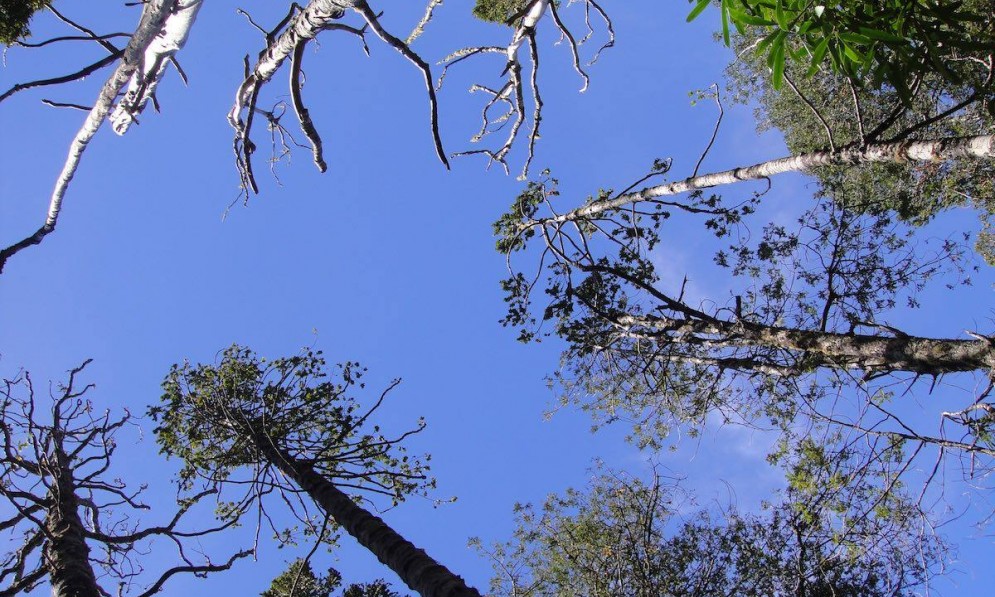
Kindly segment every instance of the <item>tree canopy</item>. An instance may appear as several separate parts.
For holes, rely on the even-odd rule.
[[[274,579],[269,589],[262,593],[260,597],[329,597],[342,586],[342,576],[336,569],[330,568],[325,575],[316,575],[308,560],[299,559],[290,563],[287,570]],[[380,578],[370,583],[355,583],[348,586],[340,593],[341,597],[400,597],[400,595],[390,589],[390,585]]]
[[[717,512],[695,508],[692,496],[682,489],[676,479],[655,475],[648,481],[614,471],[597,470],[588,487],[550,496],[540,509],[527,504],[516,506],[517,527],[511,541],[486,548],[478,539],[473,542],[493,560],[495,573],[491,587],[493,595],[688,596],[743,595],[916,595],[937,569],[942,546],[918,526],[914,510],[901,500],[867,518],[860,510],[875,506],[860,475],[849,484],[844,501],[819,487],[845,471],[825,467],[829,462],[815,455],[820,448],[809,442],[793,460],[794,479],[804,467],[811,484],[796,483],[786,490],[782,502],[770,501],[759,514],[742,514],[733,509]]]
[[[8,46],[29,35],[29,24],[32,16],[38,11],[44,8],[49,4],[50,0],[0,0],[0,42]]]
[[[825,62],[848,78],[879,88],[886,85],[895,90],[904,102],[911,103],[915,82],[927,76],[938,76],[951,83],[963,83],[963,75],[957,72],[956,63],[989,56],[993,45],[991,4],[983,0],[959,2],[892,0],[848,0],[832,3],[819,3],[802,0],[723,0],[719,3],[724,41],[729,44],[733,27],[741,34],[750,29],[763,31],[755,46],[755,53],[762,55],[772,74],[772,87],[780,89],[784,81],[784,73],[789,62],[801,64],[812,74],[819,71]],[[697,0],[688,18],[694,19],[711,4],[713,0]]]
[[[369,420],[400,380],[394,380],[372,405],[363,411],[349,392],[363,386],[364,369],[352,361],[338,365],[336,382],[329,379],[322,353],[308,351],[300,355],[267,361],[245,348],[234,345],[224,351],[217,365],[175,365],[163,384],[164,392],[160,404],[150,408],[149,414],[159,425],[154,429],[163,454],[183,460],[180,478],[186,487],[202,481],[208,488],[236,498],[219,512],[223,520],[237,519],[250,510],[265,514],[270,493],[276,493],[317,545],[329,541],[329,532],[341,526],[416,591],[431,597],[480,597],[474,589],[390,528],[385,522],[354,503],[364,495],[387,496],[394,507],[412,494],[424,493],[436,483],[427,476],[427,458],[409,457],[401,443],[424,428],[424,420],[414,429],[390,438]],[[295,530],[271,528],[276,536],[288,542],[295,540]],[[325,516],[312,513],[307,500],[312,500]],[[368,590],[375,592],[387,589],[378,585]],[[353,498],[346,491],[360,492]]]
[[[713,134],[689,162],[687,133],[662,136],[673,158],[646,157],[646,175],[621,184],[609,158],[627,138],[588,139],[570,151],[604,182],[580,193],[572,183],[581,166],[541,169],[543,140],[599,116],[584,113],[563,124],[559,71],[566,71],[583,91],[597,78],[592,66],[616,41],[614,13],[632,22],[650,11],[636,3],[603,7],[598,0],[481,0],[460,10],[479,19],[447,45],[429,39],[443,1],[428,0],[408,30],[368,0],[314,0],[237,14],[257,36],[226,80],[234,204],[268,188],[259,171],[302,147],[319,172],[336,171],[324,139],[357,119],[376,125],[393,115],[341,97],[365,83],[351,66],[329,86],[317,86],[314,53],[323,41],[342,37],[367,54],[393,54],[410,74],[369,77],[392,91],[415,89],[422,134],[405,150],[412,159],[429,155],[443,171],[469,155],[518,175],[525,186],[495,226],[498,250],[507,260],[505,324],[524,340],[562,348],[562,364],[549,380],[562,404],[586,410],[598,428],[625,422],[636,449],[654,452],[734,423],[775,439],[766,456],[787,484],[756,513],[730,507],[700,510],[676,484],[599,471],[588,489],[552,496],[542,508],[522,506],[514,539],[487,551],[501,570],[493,589],[508,594],[912,594],[929,585],[948,554],[930,529],[950,515],[941,508],[951,469],[982,496],[995,467],[994,343],[985,308],[974,302],[974,327],[931,318],[920,306],[990,277],[977,255],[995,264],[993,28],[991,2],[738,0],[690,0],[673,26],[714,14],[734,54],[728,83],[692,93],[694,102],[717,106]],[[288,548],[304,541],[327,547],[345,530],[415,590],[427,595],[478,595],[463,579],[420,550],[377,514],[435,488],[425,457],[405,450],[426,423],[392,434],[382,407],[398,380],[363,405],[366,370],[352,360],[331,367],[316,348],[272,360],[236,343],[208,363],[180,362],[166,376],[159,401],[148,409],[162,453],[179,462],[180,515],[202,498],[218,495],[218,519],[191,537],[246,523]],[[61,51],[50,72],[33,74],[0,90],[0,110],[36,95],[49,107],[82,112],[41,219],[0,246],[0,267],[54,233],[104,120],[118,136],[151,119],[200,117],[208,101],[184,115],[161,99],[175,93],[165,77],[172,70],[186,83],[186,43],[202,31],[204,0],[149,0],[135,5],[127,33],[65,15],[47,2],[0,3],[0,40],[20,53],[84,45],[88,51]],[[87,545],[110,544],[100,566],[129,582],[147,531],[103,532],[96,514],[137,503],[119,482],[101,481],[120,422],[95,417],[70,379],[48,423],[36,420],[33,397],[16,399],[22,378],[9,382],[3,412],[8,480],[0,490],[17,511],[0,529],[23,528],[0,571],[10,593],[31,589],[48,574],[60,588],[59,541],[70,538],[74,571],[92,594],[103,594]],[[260,240],[256,266],[223,291],[244,300],[243,328],[265,325],[316,295],[351,328],[392,325],[397,335],[434,317],[423,344],[405,349],[428,355],[445,343],[483,354],[463,316],[428,309],[467,296],[412,274],[401,291],[377,293],[387,305],[419,297],[419,313],[352,311],[345,302],[371,303],[360,276],[317,267],[326,256],[312,247],[290,253],[290,236],[314,236],[319,247],[359,230],[358,220],[336,214],[316,233],[310,213],[276,247]],[[465,223],[438,231],[453,204],[414,194],[413,174],[384,160],[363,184],[365,215],[383,224],[402,213],[384,194],[406,195],[401,226],[440,241]],[[136,198],[176,180],[201,175],[199,136],[184,147],[144,145],[107,168],[139,176],[130,186]],[[292,562],[263,595],[295,594],[394,597],[386,581],[344,586],[338,572],[311,569],[314,552]],[[776,160],[756,148],[730,164],[727,138],[726,89],[757,112],[760,130],[779,130],[787,147]],[[206,269],[222,279],[231,263],[197,258],[185,260],[182,280],[163,276],[178,311],[193,295],[209,295]],[[379,243],[410,264],[422,255],[385,224],[326,260],[337,265],[362,260]],[[449,131],[464,129],[466,112],[446,96],[454,80],[476,94],[480,120],[469,146],[454,150]],[[661,92],[647,80],[671,75],[633,70],[612,83],[633,97]],[[378,130],[380,147],[344,136],[348,156],[379,161],[379,148],[408,135]],[[962,209],[980,217],[981,234],[962,218],[955,233],[936,235],[932,226]],[[181,570],[199,574],[231,565],[247,551],[220,562],[192,560],[180,547]],[[417,369],[443,386],[459,365],[441,358]],[[773,198],[791,172],[812,176],[789,202]],[[150,231],[157,216],[137,202],[125,217],[128,226]],[[202,343],[215,322],[192,318],[174,326]],[[97,76],[88,100],[46,94]],[[445,271],[446,284],[464,284],[482,268],[461,262]],[[27,26],[35,13],[64,29],[36,41]],[[641,118],[624,104],[598,104],[603,116]],[[148,532],[183,544],[174,522]],[[691,269],[671,256],[696,251],[708,255]],[[558,36],[557,77],[547,70],[548,45]],[[520,483],[480,469],[480,485]],[[121,252],[140,260],[142,239],[132,238]],[[121,278],[156,269],[132,260]],[[473,446],[478,438],[451,434],[449,446]],[[480,410],[472,392],[453,412]],[[274,287],[283,294],[262,307],[254,301]],[[101,490],[113,496],[107,507],[90,503]],[[342,69],[353,55],[342,53],[327,61]],[[668,54],[657,61],[676,68],[684,57]],[[231,39],[207,32],[202,39],[229,46]],[[162,586],[154,579],[139,590],[150,595]],[[484,195],[476,181],[460,192]],[[651,118],[672,117],[668,104]],[[701,244],[678,246],[691,233]],[[92,285],[73,279],[82,295]]]

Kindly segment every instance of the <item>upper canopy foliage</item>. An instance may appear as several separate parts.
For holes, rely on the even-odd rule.
[[[52,0],[0,0],[0,43],[10,45],[30,34],[29,25],[32,16],[38,11],[46,7]]]
[[[859,86],[847,75],[825,69],[805,73],[805,68],[790,63],[782,73],[787,86],[777,91],[771,83],[765,59],[750,50],[764,38],[765,30],[754,26],[734,38],[738,58],[727,68],[728,85],[737,100],[756,104],[759,130],[776,129],[782,133],[791,152],[797,154],[829,148],[886,141],[991,134],[995,129],[995,90],[992,67],[995,41],[972,59],[952,61],[948,67],[958,74],[955,82],[933,71],[917,76],[906,99],[891,87]],[[818,193],[857,211],[894,211],[901,219],[916,224],[924,224],[946,209],[964,206],[978,210],[985,228],[975,248],[989,261],[995,263],[989,231],[995,206],[995,167],[990,160],[953,160],[938,162],[845,165],[820,168],[814,172],[820,184]]]
[[[483,20],[498,23],[507,24],[529,4],[529,0],[476,0],[476,4],[473,10],[473,14],[477,17]]]
[[[774,222],[765,192],[733,186],[726,198],[709,191],[698,170],[704,155],[692,171],[670,180],[671,160],[656,160],[645,176],[619,192],[609,189],[570,202],[550,177],[530,183],[496,225],[499,250],[508,255],[511,275],[503,283],[509,308],[504,323],[519,328],[523,341],[554,333],[566,342],[562,368],[553,376],[564,402],[589,410],[598,424],[631,421],[639,445],[658,447],[674,426],[696,433],[705,427],[710,416],[773,428],[791,438],[799,425],[824,424],[867,433],[866,463],[881,464],[889,446],[876,442],[884,436],[900,446],[891,455],[908,463],[928,444],[942,455],[960,451],[978,459],[963,473],[978,480],[992,467],[990,384],[993,357],[991,339],[972,333],[973,339],[917,338],[888,324],[900,309],[917,309],[922,290],[969,284],[974,262],[962,244],[970,234],[931,239],[917,227],[951,206],[972,205],[988,218],[993,204],[991,161],[950,158],[871,165],[855,159],[810,169],[819,179],[814,205],[780,205]],[[918,139],[992,134],[992,46],[946,66],[959,74],[954,80],[926,69],[916,74],[909,95],[884,85],[876,89],[845,70],[817,69],[809,74],[788,63],[779,74],[787,85],[778,91],[768,75],[769,63],[751,51],[770,35],[769,24],[755,23],[736,37],[739,62],[731,68],[739,98],[758,99],[763,124],[784,130],[790,149],[799,162],[816,153],[888,143],[897,151]],[[963,410],[945,408],[929,419],[936,428],[910,430],[899,407],[882,406],[893,397],[912,390],[931,391],[930,381],[955,371],[976,375],[979,391],[966,393]],[[687,281],[706,277],[707,262],[685,273],[671,271],[665,241],[691,226],[714,234],[725,247],[713,255],[723,281],[721,290],[702,296]],[[941,363],[940,354],[967,356],[957,348],[971,346],[987,354],[983,359]],[[747,168],[729,169],[727,184],[738,183]],[[911,345],[939,350],[909,359]],[[911,418],[923,421],[922,407],[911,409]],[[785,38],[786,47],[801,48],[802,41]]]
[[[333,593],[342,587],[342,576],[335,568],[329,568],[325,575],[315,574],[308,560],[298,559],[290,563],[286,570],[273,580],[269,589],[262,593],[260,597],[331,597]],[[391,589],[389,584],[380,578],[370,583],[352,583],[337,594],[341,597],[400,597],[400,595]]]
[[[840,2],[814,2],[807,0],[720,0],[724,40],[729,45],[732,27],[742,33],[751,28],[763,28],[764,36],[755,46],[755,52],[763,56],[772,73],[772,83],[775,88],[782,87],[786,65],[789,61],[804,65],[812,74],[827,60],[836,71],[876,88],[888,85],[906,102],[911,102],[915,80],[927,74],[937,75],[951,83],[961,83],[962,77],[954,66],[956,62],[990,54],[995,39],[992,6],[990,0],[968,0],[952,2],[943,0],[847,0]],[[696,18],[714,0],[688,0],[696,3],[688,18]]]
[[[769,421],[785,438],[770,459],[790,462],[787,498],[759,517],[732,515],[718,524],[704,515],[668,534],[661,525],[675,515],[661,500],[666,489],[601,477],[590,493],[551,499],[541,516],[522,509],[522,547],[511,548],[542,593],[613,595],[633,590],[644,595],[736,593],[779,594],[807,584],[809,595],[898,594],[923,582],[936,555],[929,542],[912,543],[914,509],[898,491],[909,448],[930,442],[967,453],[984,470],[995,454],[989,390],[977,393],[962,411],[944,410],[941,420],[964,431],[960,440],[918,436],[884,408],[894,386],[873,383],[889,376],[902,388],[954,371],[991,372],[991,360],[957,361],[951,347],[940,359],[900,360],[896,346],[929,343],[889,326],[885,314],[900,305],[916,307],[918,292],[946,272],[948,285],[964,282],[960,238],[919,244],[911,227],[952,206],[968,205],[995,213],[992,163],[928,162],[819,169],[819,203],[781,221],[755,220],[764,193],[747,193],[731,201],[701,189],[675,201],[656,199],[569,220],[557,220],[555,181],[533,181],[498,225],[500,251],[511,253],[541,239],[543,256],[534,276],[515,272],[505,283],[509,304],[508,322],[533,339],[545,321],[568,345],[560,384],[567,398],[595,411],[599,423],[629,417],[642,444],[658,446],[673,424],[705,428],[709,414],[736,415],[748,422]],[[737,43],[745,60],[734,67],[740,91],[759,100],[766,123],[782,129],[792,152],[992,132],[992,1],[848,0],[824,5],[803,0],[720,0],[726,43]],[[288,503],[301,494],[283,484],[261,451],[269,445],[341,486],[362,489],[399,501],[432,485],[424,463],[397,444],[412,432],[389,438],[368,421],[385,397],[363,410],[348,393],[362,384],[365,369],[347,361],[331,377],[319,352],[268,361],[234,345],[215,364],[175,365],[164,383],[161,402],[150,410],[163,453],[183,460],[182,484],[251,488],[221,512],[233,519],[262,494],[280,491]],[[265,36],[266,45],[247,69],[231,116],[245,189],[257,188],[251,172],[251,122],[266,122],[275,140],[285,135],[278,110],[257,105],[260,91],[283,64],[290,62],[290,98],[320,169],[324,170],[320,139],[301,98],[305,45],[323,31],[341,31],[365,43],[372,31],[418,68],[426,83],[435,148],[444,164],[433,77],[427,61],[380,25],[378,13],[365,2],[352,3],[357,27],[337,22],[346,14],[311,3],[295,8]],[[502,164],[532,112],[527,172],[541,121],[536,26],[554,26],[569,44],[575,69],[588,85],[576,38],[558,17],[556,1],[476,0],[476,17],[512,26],[509,44],[463,48],[443,60],[446,68],[473,56],[491,53],[505,62],[501,85],[473,87],[487,96],[479,138],[504,130],[508,140],[496,150],[470,151]],[[685,217],[729,245],[715,254],[715,264],[733,285],[720,296],[691,299],[685,285],[661,275],[659,250],[668,236],[661,229]],[[9,44],[28,34],[28,21],[48,0],[0,0],[0,40]],[[125,89],[111,78],[59,184],[63,192],[88,141]],[[112,54],[62,77],[15,85],[1,98],[55,81],[77,80],[118,61]],[[821,445],[796,432],[802,424],[853,431],[866,452],[834,435]],[[0,252],[3,260],[54,230],[62,195],[55,194],[44,227]],[[158,75],[147,60],[131,81],[145,92]],[[339,585],[308,570],[308,590],[320,595]],[[171,11],[145,37],[159,42],[181,11]],[[944,347],[991,346],[990,337],[946,341]],[[836,418],[843,392],[854,389],[858,405]],[[668,176],[670,161],[657,160],[645,179]],[[609,203],[616,195],[608,189],[590,196],[584,206]],[[612,23],[596,3],[586,1],[588,31],[591,11],[601,12],[612,45]],[[155,56],[164,69],[183,42],[174,39],[173,49]],[[908,545],[921,550],[919,561],[906,562]],[[695,0],[693,19],[714,0]],[[371,584],[366,594],[390,595],[388,588]],[[289,582],[286,574],[273,583],[278,595]],[[858,351],[877,342],[892,352]],[[535,309],[534,295],[548,300]],[[90,42],[111,43],[91,33]]]
[[[340,479],[342,487],[355,487],[388,496],[397,503],[413,492],[429,488],[435,483],[426,477],[427,465],[416,457],[409,457],[397,442],[423,428],[424,421],[414,430],[394,438],[385,437],[377,425],[368,425],[368,418],[382,403],[388,391],[399,383],[397,379],[370,408],[363,410],[349,392],[357,387],[363,389],[365,369],[352,361],[337,365],[337,380],[330,380],[322,353],[307,351],[300,355],[266,361],[245,347],[233,346],[225,350],[217,364],[175,364],[163,384],[164,392],[160,404],[149,409],[163,454],[180,458],[185,464],[180,476],[188,487],[200,479],[210,484],[225,483],[241,469],[250,470],[256,483],[270,473],[252,438],[261,440],[307,464],[330,479]]]
[[[529,505],[516,505],[518,524],[512,541],[485,549],[479,539],[473,542],[491,557],[495,572],[491,587],[493,595],[539,596],[642,597],[738,595],[804,595],[826,597],[912,596],[928,584],[942,557],[944,547],[926,532],[907,501],[888,502],[894,509],[875,508],[875,491],[868,492],[868,480],[855,471],[837,468],[839,463],[811,457],[819,449],[812,447],[807,455],[792,455],[790,468],[806,467],[808,489],[789,488],[779,503],[767,503],[760,514],[688,512],[694,501],[675,481],[656,476],[649,483],[622,473],[599,471],[585,490],[571,489],[548,498],[540,510]],[[834,495],[840,488],[839,475],[855,474],[847,488]]]

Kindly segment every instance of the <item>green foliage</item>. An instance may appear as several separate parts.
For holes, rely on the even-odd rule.
[[[386,437],[377,425],[369,425],[369,418],[382,403],[388,391],[400,382],[396,380],[372,407],[363,411],[349,392],[365,385],[362,380],[366,370],[353,361],[339,364],[332,380],[321,352],[305,351],[300,355],[266,361],[248,349],[235,345],[225,350],[217,364],[174,365],[165,380],[160,404],[149,409],[162,454],[183,460],[181,480],[188,489],[200,480],[210,486],[227,483],[235,473],[247,474],[258,483],[273,465],[260,454],[257,445],[271,445],[292,457],[310,464],[317,472],[333,480],[341,478],[349,486],[389,496],[395,504],[414,492],[423,492],[435,484],[426,475],[428,458],[409,457],[398,441],[424,428],[424,421],[414,430],[393,439]]]
[[[507,254],[522,249],[527,241],[535,235],[535,228],[524,227],[536,214],[543,203],[553,196],[558,195],[557,187],[558,181],[549,177],[549,170],[543,170],[540,180],[528,182],[526,187],[515,199],[509,211],[501,216],[493,225],[494,233],[497,238],[496,247],[499,252]]]
[[[291,563],[286,571],[280,574],[272,583],[269,589],[262,593],[260,597],[331,597],[334,592],[342,586],[342,576],[335,568],[329,568],[326,575],[320,576],[315,574],[308,561],[299,559]],[[340,593],[340,597],[400,597],[400,594],[392,590],[390,584],[382,579],[377,579],[370,583],[355,583],[348,586]]]
[[[476,0],[473,12],[474,16],[485,21],[510,25],[513,20],[518,17],[530,2],[530,0]]]
[[[784,595],[791,594],[848,596],[913,595],[927,583],[942,554],[942,547],[930,535],[922,535],[913,518],[881,520],[864,510],[874,501],[858,500],[839,510],[835,502],[823,501],[826,492],[802,494],[789,489],[780,505],[767,505],[761,515],[741,515],[734,511],[718,516],[707,511],[684,515],[691,500],[677,485],[656,476],[650,484],[620,473],[597,474],[586,491],[571,490],[548,498],[540,511],[529,505],[516,506],[517,528],[511,541],[485,549],[479,539],[471,542],[492,558],[496,574],[491,587],[493,595],[544,596],[633,596]],[[825,461],[822,471],[841,465],[839,461]]]
[[[777,92],[766,75],[766,61],[747,50],[761,40],[763,33],[753,28],[734,40],[738,58],[727,70],[730,87],[738,101],[756,105],[759,130],[775,128],[783,134],[790,151],[795,154],[867,142],[918,137],[930,138],[990,134],[995,130],[995,122],[990,113],[995,104],[995,94],[986,70],[970,59],[953,64],[962,83],[954,84],[934,74],[920,79],[908,106],[893,88],[874,89],[853,87],[844,75],[824,70],[805,76],[804,69],[787,68],[785,74],[793,88]],[[913,163],[867,164],[820,168],[815,173],[820,185],[817,193],[855,210],[866,212],[894,211],[903,221],[918,225],[926,222],[943,210],[963,206],[977,209],[988,231],[995,207],[995,164],[987,160],[963,160],[938,163]],[[995,256],[981,236],[976,245],[977,251],[995,264]]]
[[[47,7],[51,0],[0,0],[0,43],[9,46],[19,39],[25,38],[30,34],[29,27],[30,20],[36,12]]]
[[[342,597],[400,597],[400,594],[392,590],[390,584],[380,578],[370,583],[360,583],[352,584],[343,591]]]
[[[330,597],[331,593],[341,585],[341,576],[334,568],[330,568],[326,576],[316,576],[308,560],[298,559],[291,563],[286,570],[274,579],[269,589],[261,593],[261,597]]]
[[[817,72],[827,59],[836,71],[877,88],[887,85],[895,90],[904,101],[911,102],[913,80],[927,74],[935,74],[952,83],[960,83],[960,76],[950,64],[978,52],[990,52],[994,42],[991,4],[983,0],[954,2],[942,0],[847,0],[840,2],[813,2],[809,0],[719,0],[723,39],[730,46],[732,27],[742,33],[751,28],[761,28],[763,35],[755,50],[765,61],[772,74],[771,80],[774,89],[780,89],[784,80],[783,75],[788,61],[803,65],[811,73]],[[695,19],[714,0],[689,0],[696,3],[687,20]]]

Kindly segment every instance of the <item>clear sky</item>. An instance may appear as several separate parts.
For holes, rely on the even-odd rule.
[[[478,157],[456,158],[449,172],[436,159],[428,129],[427,104],[420,74],[392,49],[370,35],[370,59],[353,37],[327,31],[307,50],[305,99],[324,138],[329,171],[321,176],[303,148],[267,172],[265,128],[256,128],[258,196],[222,215],[239,194],[226,115],[242,76],[242,57],[260,50],[263,38],[234,11],[245,7],[262,24],[282,18],[282,3],[207,1],[179,59],[190,80],[189,88],[171,71],[159,89],[160,115],[148,110],[127,136],[117,137],[106,127],[95,138],[68,193],[58,230],[41,244],[12,258],[0,280],[0,371],[6,376],[29,369],[40,389],[88,357],[95,406],[141,413],[159,396],[159,384],[172,363],[213,361],[217,352],[236,341],[272,358],[314,345],[334,361],[355,359],[370,367],[372,390],[399,376],[404,380],[381,413],[384,427],[404,430],[423,415],[429,425],[409,449],[431,453],[440,499],[457,496],[458,502],[437,508],[418,498],[384,514],[390,525],[482,590],[486,588],[490,566],[465,546],[470,535],[490,542],[510,536],[513,505],[584,484],[593,459],[643,475],[647,456],[624,443],[622,427],[590,435],[587,415],[566,410],[544,419],[553,401],[543,378],[557,368],[559,344],[522,345],[496,322],[505,314],[498,280],[506,274],[490,228],[522,186]],[[673,157],[677,173],[691,168],[711,133],[715,112],[709,103],[691,107],[687,92],[721,81],[730,53],[713,41],[709,18],[685,25],[685,2],[604,2],[614,21],[618,43],[589,71],[593,82],[583,95],[567,49],[547,22],[539,30],[544,118],[534,171],[552,167],[565,195],[580,198],[603,187],[622,187],[643,175],[656,157]],[[44,107],[41,98],[89,104],[106,75],[98,74],[83,83],[20,94],[0,105],[0,236],[4,245],[39,227],[69,141],[82,121],[82,112]],[[780,480],[763,463],[767,437],[728,426],[656,457],[708,500],[727,500],[726,481],[743,509],[754,507]],[[470,148],[484,97],[465,93],[471,83],[496,84],[504,61],[491,55],[452,71],[440,96],[443,140],[449,153]],[[465,45],[507,43],[508,29],[472,20],[469,2],[449,1],[414,47],[431,63]],[[726,123],[704,169],[725,169],[783,155],[783,145],[775,134],[757,135],[749,108],[729,108]],[[989,326],[991,275],[981,274],[972,293],[926,301],[915,332],[942,335]],[[993,582],[990,530],[969,527],[975,515],[947,531],[961,549],[956,575],[937,584],[942,594],[982,595]],[[258,562],[242,562],[235,571],[203,581],[188,579],[167,586],[166,594],[253,594],[262,590],[297,552],[264,546]],[[125,431],[116,466],[132,484],[149,483],[148,501],[166,505],[174,466],[157,457],[148,421],[144,441]],[[60,74],[101,56],[99,49],[78,45],[35,51],[8,49],[0,87],[31,78]],[[60,9],[100,32],[133,29],[139,8],[63,0]],[[317,555],[316,567],[335,565],[349,582],[394,577],[347,537],[334,555]],[[687,234],[667,241],[659,259],[677,273],[711,246]],[[380,2],[385,26],[403,39],[424,12],[420,2]],[[777,180],[771,202],[808,201],[804,178]],[[259,100],[261,106],[288,99],[282,72]],[[38,39],[60,30],[44,18],[33,26]],[[701,289],[723,289],[721,280],[692,276]],[[574,26],[582,26],[577,6],[562,11]],[[973,220],[957,215],[943,226],[952,230]],[[520,146],[510,159],[514,174],[525,157]],[[149,522],[161,521],[169,510],[151,510]],[[292,113],[285,123],[296,132]]]

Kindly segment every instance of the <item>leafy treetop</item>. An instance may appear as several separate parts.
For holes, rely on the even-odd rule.
[[[300,355],[266,361],[247,348],[234,345],[225,350],[217,364],[175,364],[163,384],[164,393],[160,404],[149,409],[150,416],[158,425],[155,430],[162,453],[184,460],[181,479],[189,489],[199,478],[209,485],[228,482],[239,469],[251,469],[261,461],[251,435],[264,433],[263,440],[286,454],[308,464],[325,477],[340,480],[340,485],[388,496],[397,504],[408,495],[434,486],[434,481],[426,477],[427,464],[417,457],[409,457],[397,442],[424,427],[424,422],[398,439],[385,437],[377,425],[364,425],[399,380],[392,382],[372,407],[364,411],[348,391],[363,387],[364,368],[352,361],[337,365],[337,380],[331,381],[322,352],[307,350]]]
[[[29,35],[29,21],[34,14],[48,5],[51,0],[0,0],[0,42],[8,46],[14,43],[19,39]]]
[[[838,2],[814,2],[810,0],[719,0],[725,44],[730,44],[732,27],[741,33],[751,27],[762,27],[766,34],[756,47],[756,53],[766,56],[774,87],[781,88],[786,62],[791,61],[805,64],[815,73],[827,59],[835,70],[876,87],[887,85],[895,89],[903,99],[909,100],[912,94],[910,82],[927,72],[935,73],[952,82],[959,82],[959,75],[948,65],[978,52],[990,53],[992,45],[993,17],[989,2],[971,0],[956,2],[937,0],[846,0]],[[688,16],[689,22],[701,14],[713,0],[689,0],[696,4]]]
[[[308,560],[298,559],[291,563],[286,570],[274,579],[269,589],[261,593],[261,597],[330,597],[342,584],[342,576],[335,568],[329,568],[326,575],[316,575]],[[354,583],[343,589],[339,596],[343,597],[401,597],[384,580],[378,579],[370,583]]]
[[[943,546],[921,530],[907,500],[888,501],[889,509],[875,507],[877,494],[870,488],[875,482],[836,457],[828,459],[815,445],[807,445],[808,452],[789,455],[788,476],[813,483],[805,488],[793,482],[779,503],[766,504],[764,513],[746,516],[733,510],[718,515],[705,510],[678,517],[693,501],[674,481],[657,476],[649,483],[611,470],[595,475],[586,491],[571,489],[548,498],[540,510],[530,505],[516,505],[517,528],[511,541],[485,548],[477,538],[470,542],[492,559],[497,576],[490,583],[494,595],[543,596],[699,596],[720,595],[899,596],[919,594],[942,558]],[[853,502],[840,502],[824,492],[828,483],[839,489],[838,475],[856,475],[849,490],[842,491]]]
[[[473,12],[474,16],[482,20],[497,23],[507,24],[523,11],[530,2],[527,0],[477,0]]]

